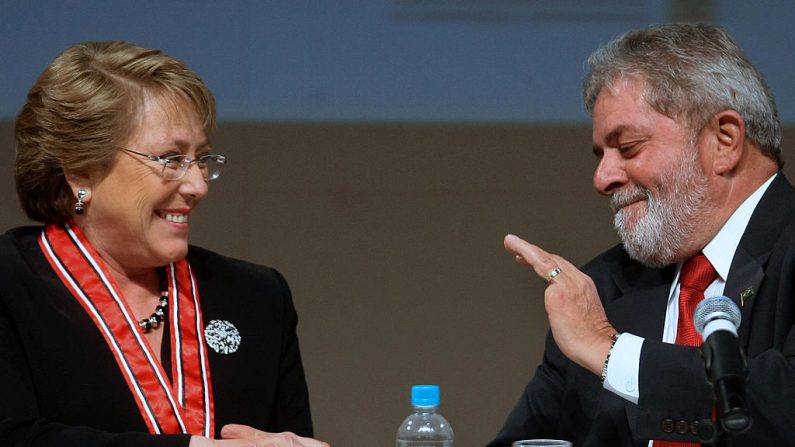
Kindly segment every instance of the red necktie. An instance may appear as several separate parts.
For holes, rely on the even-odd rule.
[[[702,253],[684,262],[680,274],[679,315],[676,341],[676,345],[693,346],[700,346],[703,340],[694,327],[693,317],[696,307],[704,298],[704,291],[717,278],[717,273],[707,258]]]
[[[693,346],[700,346],[703,341],[694,326],[693,317],[697,304],[704,299],[704,291],[717,277],[717,273],[707,258],[702,253],[688,260],[683,264],[680,274],[679,315],[676,340],[676,345]],[[654,441],[653,447],[681,447],[700,446],[700,443],[692,443],[665,441]]]

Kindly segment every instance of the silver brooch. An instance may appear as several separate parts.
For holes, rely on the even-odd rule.
[[[237,328],[231,322],[224,320],[213,320],[205,327],[204,334],[208,345],[215,351],[220,354],[231,354],[237,351],[241,342],[241,337]]]

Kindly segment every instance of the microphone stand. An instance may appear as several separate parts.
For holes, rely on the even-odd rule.
[[[741,322],[741,312],[737,305],[729,298],[722,296],[705,298],[698,304],[694,316],[694,325],[704,340],[700,349],[704,362],[706,377],[712,388],[715,404],[711,419],[702,420],[697,429],[697,434],[701,444],[713,447],[729,447],[729,434],[733,435],[747,431],[752,422],[746,401],[747,363],[738,339],[737,330]]]
[[[716,401],[716,405],[711,419],[702,420],[698,428],[698,436],[703,447],[730,447],[729,432],[733,434],[745,432],[751,424],[751,418],[745,402],[744,391],[746,378],[745,360],[741,353],[740,357],[735,360],[735,364],[728,363],[718,364],[713,362],[715,354],[706,342],[701,347],[702,356],[705,362],[706,376],[712,388]],[[742,371],[738,374],[729,374],[725,371]],[[714,380],[714,377],[722,377],[722,380]],[[732,357],[723,355],[723,359]],[[740,390],[740,392],[733,392],[733,390]]]

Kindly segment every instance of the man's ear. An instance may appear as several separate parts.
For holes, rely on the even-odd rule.
[[[745,122],[738,112],[731,110],[725,110],[716,114],[712,119],[708,127],[710,128],[710,136],[713,141],[712,168],[714,173],[721,175],[728,173],[735,169],[742,158],[745,150],[747,150],[745,143]]]

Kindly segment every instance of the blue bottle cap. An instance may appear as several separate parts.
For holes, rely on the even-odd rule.
[[[440,401],[440,389],[438,385],[414,385],[411,390],[412,404],[413,406],[428,407],[435,407],[439,405]]]

